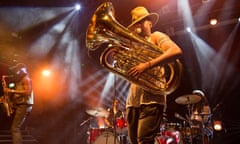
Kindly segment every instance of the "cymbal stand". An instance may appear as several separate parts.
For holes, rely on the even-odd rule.
[[[201,116],[201,132],[202,140],[202,144],[205,144],[204,129],[205,129],[204,118],[204,114],[200,114]]]
[[[193,144],[192,131],[192,123],[191,119],[192,111],[192,106],[189,102],[187,105],[188,114],[187,117],[188,123],[190,127],[190,144]]]
[[[166,124],[168,120],[167,119],[167,112],[166,114],[167,106],[167,95],[164,95],[164,106],[163,111],[162,120],[160,128],[160,134],[163,135],[163,134],[166,129]]]

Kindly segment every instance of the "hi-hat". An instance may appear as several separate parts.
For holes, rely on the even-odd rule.
[[[176,99],[175,100],[176,103],[185,105],[189,104],[193,104],[199,102],[201,99],[201,97],[197,95],[195,95],[189,94],[191,95],[186,95],[179,97]]]
[[[99,108],[89,109],[85,111],[90,115],[97,117],[108,117],[109,113],[108,111],[100,107]]]

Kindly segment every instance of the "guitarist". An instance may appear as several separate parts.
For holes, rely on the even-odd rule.
[[[13,119],[11,127],[12,136],[13,140],[13,144],[22,144],[22,135],[20,130],[26,118],[31,111],[32,109],[32,105],[34,104],[33,99],[32,81],[27,71],[26,65],[22,63],[18,63],[17,65],[10,67],[10,70],[13,74],[13,80],[15,84],[14,90],[6,87],[5,89],[4,87],[4,91],[8,93],[13,97],[11,98],[14,106],[14,110],[15,112],[13,116]]]

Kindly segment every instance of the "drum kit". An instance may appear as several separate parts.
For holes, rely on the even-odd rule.
[[[88,131],[88,144],[127,144],[127,123],[124,117],[118,117],[114,120],[115,122],[114,127],[106,127],[102,128],[96,127],[92,127],[90,123],[90,125]],[[95,109],[90,109],[86,110],[86,113],[94,117],[101,117],[106,118],[109,116],[109,112],[103,108],[93,108]],[[85,123],[84,121],[81,125]]]
[[[167,123],[166,119],[160,126],[160,131],[159,135],[155,138],[155,144],[208,144],[209,142],[209,132],[207,135],[205,129],[209,129],[208,126],[209,120],[211,116],[210,107],[206,105],[202,106],[202,110],[200,112],[195,110],[194,111],[194,106],[200,103],[201,105],[202,101],[202,97],[194,94],[189,94],[191,95],[185,95],[181,96],[176,99],[175,100],[176,103],[182,105],[186,105],[187,109],[187,111],[186,118],[177,113],[174,114],[175,117],[183,121],[183,125],[179,123]]]
[[[166,117],[160,126],[160,132],[155,138],[155,144],[209,144],[209,138],[212,134],[211,129],[209,126],[211,115],[210,107],[205,105],[201,105],[203,110],[199,111],[194,110],[194,106],[202,102],[202,97],[194,94],[184,95],[179,97],[174,101],[178,104],[187,106],[187,113],[185,117],[184,117],[177,113],[174,114],[175,117],[183,121],[183,124],[177,123],[168,123]],[[100,127],[92,127],[90,123],[88,131],[88,144],[128,144],[127,135],[127,124],[126,120],[123,115],[123,117],[116,117],[114,121],[114,128],[110,127],[98,128]],[[86,110],[86,113],[92,116],[92,117],[85,121],[81,125],[85,124],[88,121],[94,118],[102,117],[106,118],[109,116],[109,112],[103,108],[95,108]],[[206,128],[209,131],[206,134]]]

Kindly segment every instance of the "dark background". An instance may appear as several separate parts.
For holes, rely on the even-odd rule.
[[[98,0],[60,0],[56,1],[52,0],[7,0],[9,1],[1,0],[0,5],[0,74],[4,75],[8,74],[8,67],[17,62],[23,62],[27,64],[29,72],[32,77],[35,94],[35,103],[33,111],[29,117],[24,128],[40,142],[38,143],[50,144],[69,143],[74,144],[87,142],[88,128],[100,119],[94,117],[91,121],[87,121],[82,125],[83,122],[92,117],[84,111],[90,107],[95,107],[100,106],[105,108],[111,107],[113,98],[116,96],[120,101],[120,108],[124,111],[128,88],[128,82],[116,76],[109,91],[103,96],[101,95],[109,72],[104,69],[95,62],[93,58],[89,57],[87,49],[85,45],[85,34],[90,20],[97,7],[104,1]],[[213,111],[213,118],[217,118],[223,121],[225,130],[214,137],[214,143],[221,144],[230,144],[238,142],[238,138],[240,134],[239,100],[240,70],[240,62],[239,23],[237,20],[240,16],[240,4],[239,0],[189,0],[191,13],[187,18],[193,19],[196,31],[194,32],[198,38],[192,36],[184,30],[186,29],[183,13],[179,11],[178,2],[184,3],[184,1],[170,0],[153,0],[149,1],[145,0],[113,0],[116,20],[121,24],[125,26],[129,25],[131,20],[130,14],[130,10],[136,6],[142,5],[148,8],[152,12],[157,12],[160,17],[159,21],[153,29],[167,33],[183,50],[183,55],[181,59],[184,67],[183,74],[180,84],[177,90],[168,96],[168,105],[167,114],[169,122],[178,123],[182,123],[182,121],[174,117],[175,111],[185,117],[186,115],[186,105],[180,105],[175,103],[175,99],[186,94],[191,94],[192,90],[196,89],[200,89],[204,91]],[[55,72],[52,78],[43,79],[40,74],[41,69],[47,67],[51,67]],[[0,124],[2,130],[8,129],[11,122],[11,118],[7,118],[1,110]],[[64,23],[66,27],[59,32],[56,26],[70,15],[72,13],[69,19]],[[78,2],[83,6],[80,11],[73,13],[72,7]],[[209,19],[214,17],[219,20],[218,26],[213,26],[209,25]],[[49,34],[46,38],[35,46],[36,42],[44,36],[44,34]],[[66,41],[64,34],[69,34]],[[41,48],[46,48],[43,53]],[[70,57],[67,56],[71,53]]]

